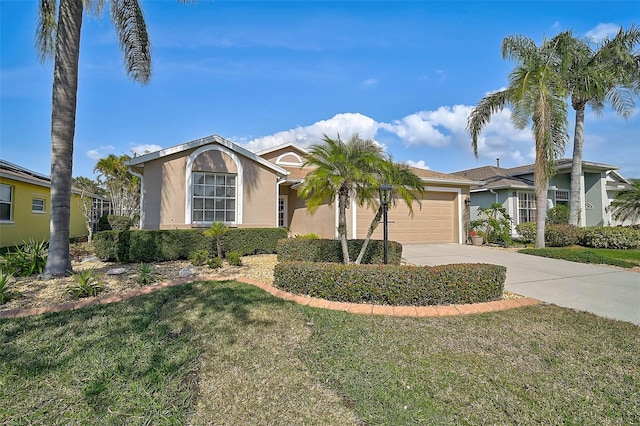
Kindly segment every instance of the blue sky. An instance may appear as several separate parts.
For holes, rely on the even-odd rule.
[[[91,176],[98,157],[164,148],[216,133],[255,151],[292,141],[304,146],[319,142],[325,133],[333,137],[338,133],[346,140],[353,132],[382,143],[395,160],[446,173],[495,163],[498,156],[504,168],[533,162],[533,143],[529,129],[518,131],[511,126],[508,111],[495,115],[480,141],[479,158],[474,158],[465,126],[469,110],[487,93],[505,87],[514,64],[501,58],[501,41],[508,35],[522,34],[539,42],[569,28],[577,35],[598,39],[640,21],[640,4],[636,1],[563,1],[279,2],[199,2],[184,4],[169,0],[141,0],[153,47],[153,74],[150,84],[142,86],[127,79],[108,11],[100,17],[87,16],[83,22],[73,176]],[[38,1],[1,1],[0,158],[49,175],[52,63],[40,64],[33,48]],[[598,116],[589,110],[586,115],[584,159],[617,165],[625,177],[640,177],[640,108],[627,121],[609,110]],[[570,108],[570,134],[573,138],[573,112]],[[572,156],[568,145],[565,157]]]

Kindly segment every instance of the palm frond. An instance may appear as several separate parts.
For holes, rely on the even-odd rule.
[[[491,116],[497,112],[502,110],[509,101],[511,96],[511,91],[508,89],[504,89],[490,94],[481,99],[477,106],[472,109],[467,121],[467,130],[472,138],[472,144],[474,155],[478,158],[478,137],[484,127],[489,123]]]
[[[148,83],[151,75],[151,47],[149,38],[141,7],[138,0],[111,0],[111,17],[115,27],[119,39],[119,43],[123,56],[127,73],[132,79],[142,83]]]
[[[40,6],[38,9],[38,17],[36,37],[36,48],[38,57],[41,62],[45,62],[50,59],[53,59],[55,54],[55,35],[57,27],[56,16],[56,0],[40,0]]]
[[[640,180],[632,181],[632,189],[619,193],[611,204],[613,211],[613,216],[616,220],[625,221],[629,220],[636,223],[640,218]]]

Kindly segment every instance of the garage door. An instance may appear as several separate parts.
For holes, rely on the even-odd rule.
[[[405,244],[410,243],[427,243],[458,242],[457,235],[457,211],[455,201],[458,193],[442,192],[427,192],[422,202],[422,209],[416,201],[413,206],[414,216],[409,216],[408,206],[400,200],[396,206],[389,209],[389,239]],[[356,220],[357,238],[364,238],[374,214],[371,209],[358,208]],[[373,236],[374,239],[382,239],[382,223],[380,223]]]

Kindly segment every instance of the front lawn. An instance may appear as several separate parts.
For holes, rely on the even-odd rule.
[[[626,268],[632,268],[640,265],[640,250],[636,250],[628,249],[624,250],[608,249],[597,249],[575,246],[571,247],[549,247],[541,249],[527,248],[517,251],[521,253],[545,257],[560,259],[582,263],[604,264]]]
[[[0,424],[313,424],[567,424],[639,424],[640,418],[640,327],[554,306],[539,306],[480,315],[422,319],[361,316],[300,306],[273,297],[254,287],[231,281],[219,283],[202,282],[170,288],[129,301],[68,312],[0,321]]]

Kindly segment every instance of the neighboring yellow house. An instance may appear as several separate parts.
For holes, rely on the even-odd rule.
[[[0,159],[0,247],[20,245],[31,238],[35,240],[48,240],[50,233],[50,178]],[[88,235],[84,217],[79,206],[80,195],[74,191],[72,195],[70,233],[71,238],[80,237]]]

